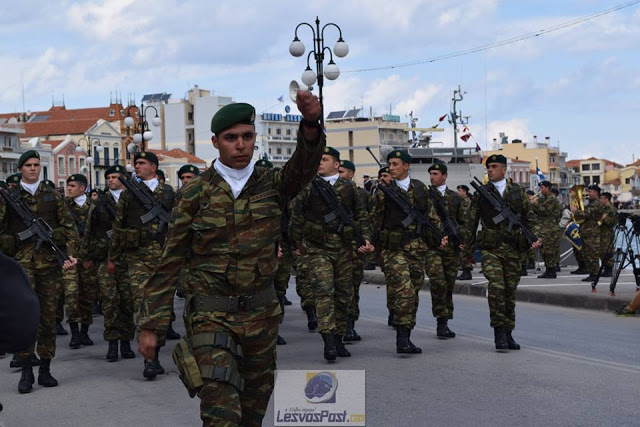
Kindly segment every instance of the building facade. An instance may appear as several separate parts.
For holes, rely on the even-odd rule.
[[[86,176],[89,182],[89,188],[91,188],[93,183],[97,187],[99,184],[91,179],[91,168],[86,162],[87,154],[86,150],[81,147],[78,151],[79,144],[70,135],[63,140],[53,141],[49,141],[52,150],[51,152],[53,168],[53,174],[49,179],[54,182],[57,188],[66,189],[66,181],[68,177],[74,174],[82,174]]]
[[[297,141],[297,132],[302,115],[271,113],[262,113],[256,119],[256,128],[258,147],[256,154],[260,159],[266,152],[268,158],[274,165],[274,167],[282,167],[291,157],[295,149]]]
[[[165,173],[166,183],[177,189],[181,187],[177,174],[180,168],[186,164],[191,164],[197,167],[202,172],[206,170],[207,166],[205,161],[181,149],[165,150],[158,150],[152,149],[151,151],[157,155],[159,160],[159,169]]]
[[[4,123],[0,123],[0,180],[5,181],[8,176],[18,172],[17,167],[18,160],[25,150],[20,142],[20,136],[26,132],[22,123],[8,123],[6,119],[0,119],[0,121],[4,121]]]

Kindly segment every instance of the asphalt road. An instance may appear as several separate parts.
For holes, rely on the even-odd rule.
[[[617,318],[609,313],[524,303],[518,303],[515,338],[523,347],[522,351],[503,354],[494,352],[492,332],[488,324],[488,308],[485,298],[454,295],[455,318],[449,325],[458,335],[454,340],[435,339],[435,321],[431,315],[430,294],[422,292],[417,327],[411,339],[424,350],[422,355],[402,356],[395,354],[395,332],[386,325],[385,289],[369,285],[361,289],[362,319],[355,325],[364,340],[348,347],[354,356],[329,365],[322,359],[322,342],[319,335],[307,332],[305,315],[297,306],[298,298],[290,288],[289,297],[295,304],[289,307],[281,332],[289,344],[279,347],[278,362],[279,369],[366,369],[367,426],[458,426],[462,425],[489,426],[602,426],[640,426],[640,366],[640,318]],[[168,374],[150,383],[142,378],[142,357],[108,364],[104,359],[107,344],[101,341],[102,317],[97,317],[90,333],[97,345],[76,350],[67,348],[68,337],[58,338],[58,354],[52,365],[52,371],[61,384],[58,388],[45,389],[36,385],[32,393],[23,396],[17,393],[19,370],[8,369],[9,358],[0,360],[0,401],[5,406],[0,415],[0,426],[184,426],[199,425],[198,400],[189,398],[179,379],[168,350],[164,349],[160,357]],[[263,425],[273,425],[273,409],[271,404]],[[183,332],[182,322],[177,322],[176,329]]]

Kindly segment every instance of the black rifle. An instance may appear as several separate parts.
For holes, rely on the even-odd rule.
[[[99,191],[97,191],[98,198],[103,206],[104,206],[110,218],[113,220],[116,218],[116,211],[107,198],[103,192]]]
[[[426,214],[410,203],[411,202],[402,195],[395,191],[385,184],[379,183],[377,188],[384,192],[385,198],[387,198],[397,205],[407,217],[402,222],[402,224],[405,229],[414,222],[417,223],[418,231],[425,226],[429,228],[433,234],[435,239],[439,244],[442,240],[443,236],[439,228],[430,221]]]
[[[135,182],[121,175],[118,178],[132,195],[136,201],[142,205],[148,212],[140,217],[142,224],[146,224],[153,220],[154,220],[159,224],[157,231],[153,237],[157,241],[162,244],[164,240],[164,234],[166,233],[170,219],[170,214],[161,203],[157,202],[150,190],[143,184],[145,188],[144,189]]]
[[[78,231],[81,236],[84,235],[85,231],[85,225],[84,221],[82,221],[78,215],[73,209],[71,203],[75,203],[72,199],[71,201],[67,206],[69,211],[73,218],[76,223]]]
[[[65,252],[56,245],[53,240],[53,230],[43,219],[36,217],[34,213],[24,201],[19,198],[19,193],[15,196],[7,189],[0,188],[0,193],[7,203],[19,217],[27,229],[17,234],[20,241],[24,241],[32,237],[36,239],[35,251],[39,252],[43,243],[49,245],[55,254],[58,262],[61,266],[69,259]]]
[[[522,231],[529,243],[532,244],[538,240],[538,239],[522,220],[519,214],[513,211],[506,202],[502,200],[497,196],[487,191],[482,184],[482,182],[475,176],[475,182],[471,182],[470,185],[484,198],[489,202],[498,214],[494,217],[492,219],[495,225],[496,225],[506,220],[508,224],[508,230],[511,232],[514,226],[519,227]]]
[[[432,200],[436,208],[437,213],[441,221],[443,230],[448,237],[450,242],[456,251],[462,243],[462,240],[460,236],[460,226],[452,215],[448,211],[445,206],[443,197],[435,193],[437,190],[432,188],[429,191]]]
[[[355,225],[352,218],[352,214],[346,206],[339,201],[331,185],[327,181],[317,176],[312,182],[312,186],[319,194],[331,211],[330,213],[324,216],[324,221],[328,224],[337,218],[340,222],[337,232],[341,235],[345,225],[352,227],[355,241],[358,247],[367,245],[365,240]],[[356,193],[353,197],[359,197]]]

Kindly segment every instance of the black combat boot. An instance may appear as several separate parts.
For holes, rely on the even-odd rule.
[[[291,301],[287,299],[286,294],[284,297],[284,304],[285,306],[289,306],[293,304],[292,303]]]
[[[597,276],[593,274],[588,274],[590,275],[585,278],[581,280],[584,282],[593,282],[595,281]]]
[[[354,321],[349,317],[347,320],[347,329],[346,333],[344,337],[344,341],[347,342],[356,341],[356,334],[354,328]]]
[[[583,262],[579,262],[578,269],[571,271],[571,274],[578,274],[576,275],[588,274],[588,272]]]
[[[181,338],[181,336],[173,329],[172,325],[173,321],[171,321],[168,328],[166,332],[166,339],[171,340],[177,340]]]
[[[154,361],[149,361],[145,359],[144,362],[144,366],[143,375],[146,379],[151,380],[155,379],[158,374],[156,373]]]
[[[283,337],[278,334],[277,339],[277,345],[286,345],[287,343],[285,339]]]
[[[73,322],[75,323],[70,323],[71,335],[72,333],[71,339],[69,343],[69,347],[72,349],[77,349],[81,347],[80,334],[78,323]]]
[[[328,361],[336,361],[337,353],[334,339],[334,335],[330,333],[322,333],[321,335],[324,342],[324,358]]]
[[[544,279],[549,279],[553,278],[553,279],[557,278],[556,272],[556,268],[554,267],[550,267],[552,268],[546,268],[544,273],[540,275],[537,276],[537,278]]]
[[[113,340],[109,341],[108,351],[106,355],[106,359],[110,362],[114,362],[118,360],[118,341],[116,340]]]
[[[410,332],[409,328],[403,325],[396,325],[396,345],[397,353],[406,353],[410,354],[414,352],[409,342],[409,338]]]
[[[81,327],[79,339],[81,344],[86,346],[90,346],[94,344],[88,334],[89,327],[90,326],[86,324],[82,324]]]
[[[159,359],[159,354],[161,347],[156,347],[154,360],[155,368],[157,375],[161,375],[165,373],[164,369],[161,365]]]
[[[308,321],[308,330],[310,331],[314,331],[316,330],[318,325],[318,321],[315,307],[305,307],[304,310],[306,312]]]
[[[521,270],[521,275],[520,273],[521,278],[523,276],[528,276],[527,268],[526,265],[522,265]]]
[[[93,303],[92,312],[92,316],[94,317],[103,315],[102,307],[100,301],[96,300],[94,300]]]
[[[602,274],[601,273],[601,277],[609,278],[612,277],[612,267],[605,266],[605,267]]]
[[[334,337],[335,348],[336,350],[337,356],[342,357],[351,357],[351,353],[347,350],[343,341],[343,336],[335,334]]]
[[[457,278],[457,280],[472,280],[471,268],[464,268],[463,267],[462,272]]]
[[[39,369],[38,384],[47,387],[54,387],[58,386],[58,381],[51,375],[50,371],[50,367],[51,359],[46,359],[42,358],[41,363]]]
[[[22,394],[30,392],[32,390],[35,380],[32,367],[30,362],[28,358],[19,359],[22,371],[18,386],[18,391]]]
[[[128,359],[130,359],[135,358],[135,354],[132,350],[130,346],[130,342],[129,341],[121,340],[120,343],[120,352],[123,358]]]
[[[64,336],[68,335],[68,333],[61,323],[59,321],[56,325],[56,334],[60,336]]]
[[[520,350],[520,345],[513,339],[511,330],[505,329],[506,342],[507,342],[509,351],[510,350]]]
[[[437,337],[440,339],[446,339],[453,338],[455,337],[455,333],[448,328],[448,319],[446,318],[437,318]]]
[[[360,335],[359,335],[355,329],[355,319],[354,321],[353,319],[352,324],[353,322],[352,327],[355,339],[355,341],[361,341],[362,339]]]
[[[412,330],[409,330],[409,334],[408,341],[409,345],[411,348],[412,349],[411,353],[416,354],[420,354],[422,353],[422,349],[421,348],[416,346],[411,340],[411,334]]]
[[[510,349],[506,337],[506,331],[504,326],[498,326],[494,328],[494,336],[495,348],[499,352]]]

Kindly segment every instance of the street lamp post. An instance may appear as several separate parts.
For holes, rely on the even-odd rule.
[[[124,123],[127,129],[127,136],[131,136],[130,133],[134,132],[132,137],[134,146],[128,145],[127,150],[131,153],[135,152],[138,145],[140,145],[140,151],[145,151],[145,143],[151,141],[153,137],[153,134],[149,128],[149,124],[147,120],[147,111],[152,108],[155,112],[155,116],[152,120],[152,124],[157,127],[161,125],[162,121],[158,114],[158,110],[153,106],[148,106],[145,108],[142,102],[139,108],[134,104],[127,107],[125,111],[126,115]],[[134,108],[138,111],[139,119],[137,123],[130,113],[132,108]]]
[[[79,144],[75,151],[79,152],[82,151],[82,147],[80,144],[81,141],[84,141],[87,147],[88,155],[85,160],[86,165],[89,177],[89,183],[90,189],[93,189],[92,178],[92,166],[95,160],[92,154],[93,152],[93,144],[95,143],[98,147],[102,147],[100,139],[89,136],[85,136],[78,139]]]
[[[325,77],[330,80],[334,80],[338,78],[340,74],[340,70],[333,60],[333,55],[340,58],[344,57],[349,53],[349,48],[347,44],[343,39],[340,27],[334,23],[328,23],[321,27],[319,18],[316,16],[315,26],[305,22],[298,24],[295,29],[294,38],[289,48],[290,54],[295,57],[299,57],[303,55],[305,51],[305,47],[298,37],[298,29],[302,26],[307,26],[311,29],[313,36],[313,48],[307,56],[307,67],[302,75],[302,82],[306,85],[310,87],[317,81],[319,92],[319,100],[321,107],[320,125],[324,128],[323,86]],[[339,37],[333,49],[325,46],[324,31],[329,26],[335,27],[339,33]],[[328,51],[330,60],[326,67],[322,66],[325,56],[325,51]],[[316,69],[315,74],[310,65],[310,59],[312,53],[316,64]]]

